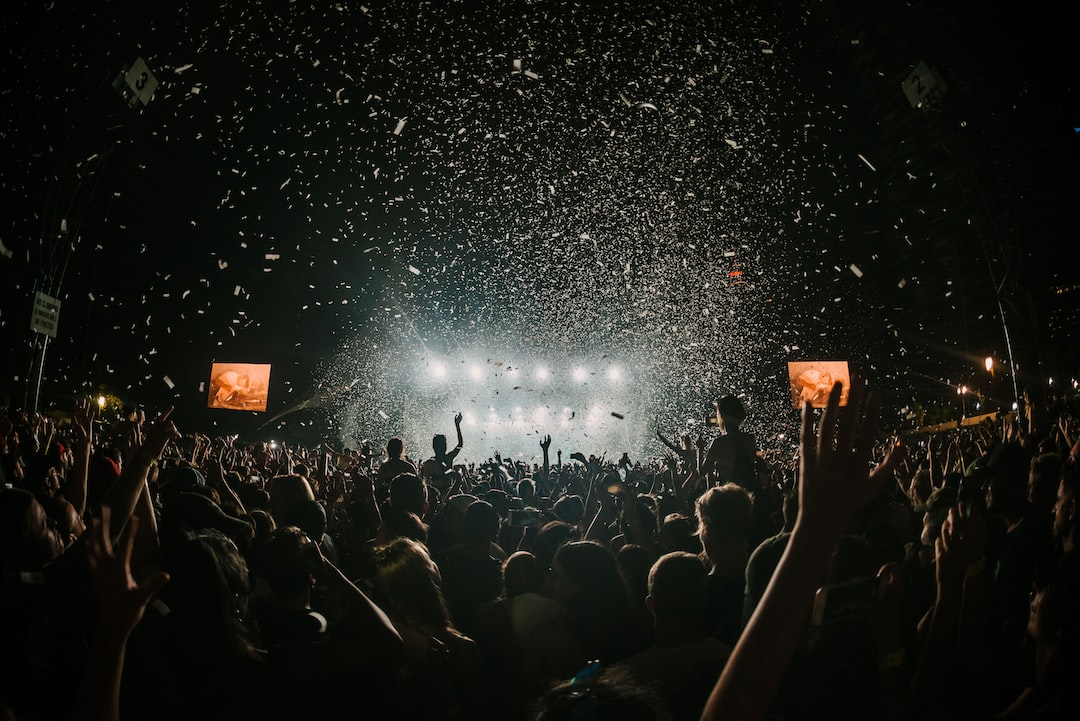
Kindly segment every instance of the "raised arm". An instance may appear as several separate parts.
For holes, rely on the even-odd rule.
[[[834,384],[816,432],[813,426],[814,413],[808,402],[803,404],[800,443],[801,469],[799,488],[800,508],[790,541],[761,600],[750,619],[707,702],[701,718],[710,721],[758,721],[768,712],[801,639],[812,607],[814,595],[825,576],[836,542],[852,516],[879,492],[897,460],[899,446],[894,446],[884,460],[871,470],[870,461],[878,430],[879,400],[876,392],[869,392],[865,418],[859,419],[865,389],[857,377],[853,377],[848,405],[840,407],[841,383]]]
[[[127,642],[131,632],[138,623],[151,597],[169,581],[169,575],[163,572],[154,573],[138,585],[133,579],[130,564],[133,540],[139,520],[133,517],[127,533],[117,540],[116,552],[106,530],[110,523],[111,512],[108,506],[102,506],[100,520],[96,520],[87,535],[86,552],[92,574],[99,615],[98,622],[78,686],[72,717],[73,721],[117,721],[120,716],[120,689]]]
[[[89,466],[93,445],[93,424],[95,415],[91,401],[87,400],[77,403],[72,416],[72,424],[75,436],[74,466],[67,486],[66,497],[80,517],[85,515],[89,472]]]
[[[181,435],[169,418],[173,409],[171,406],[146,428],[142,444],[126,457],[120,477],[107,491],[102,504],[111,507],[111,523],[110,530],[114,538],[119,536],[130,518],[142,493],[146,487],[147,477],[151,466],[157,463],[169,442]]]
[[[551,435],[545,435],[540,442],[540,446],[542,451],[543,461],[541,476],[541,481],[543,485],[541,491],[541,495],[549,495],[551,490],[550,485],[550,459],[549,452],[551,444]]]

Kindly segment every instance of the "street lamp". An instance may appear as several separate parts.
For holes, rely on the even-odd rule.
[[[962,417],[966,417],[967,414],[966,409],[966,396],[968,389],[966,385],[962,385],[957,387],[957,394],[961,397],[962,407]]]

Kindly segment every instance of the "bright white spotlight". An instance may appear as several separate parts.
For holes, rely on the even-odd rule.
[[[476,419],[473,413],[467,411],[463,413],[463,424],[468,427],[474,427],[476,424]]]
[[[549,370],[545,367],[542,366],[536,369],[536,375],[539,380],[547,380],[549,376]]]
[[[483,371],[481,367],[475,365],[470,368],[470,375],[473,380],[483,380]]]
[[[447,371],[446,367],[441,363],[434,363],[431,367],[432,376],[438,379],[446,378]]]
[[[614,366],[609,369],[607,374],[610,381],[618,381],[622,379],[622,374],[620,368]]]
[[[574,369],[573,374],[572,374],[575,381],[580,382],[584,382],[587,378],[587,373],[585,369],[579,367]]]

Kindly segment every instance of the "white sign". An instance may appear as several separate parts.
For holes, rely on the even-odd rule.
[[[142,58],[137,58],[125,75],[125,81],[137,100],[144,106],[148,104],[158,86],[158,82]]]
[[[902,82],[902,87],[906,97],[913,108],[922,108],[929,107],[930,103],[945,91],[945,83],[937,73],[927,66],[925,62],[921,61]]]
[[[56,339],[59,313],[61,302],[39,291],[36,294],[32,316],[31,329],[36,332]]]

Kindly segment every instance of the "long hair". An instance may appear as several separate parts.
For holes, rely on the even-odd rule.
[[[258,658],[258,635],[250,623],[247,613],[252,587],[247,565],[234,543],[223,534],[210,529],[169,537],[162,549],[163,565],[172,578],[161,594],[170,611],[168,618],[176,627],[180,656],[189,654],[200,659],[202,663],[228,663],[232,661]]]
[[[436,567],[424,545],[410,538],[397,538],[388,544],[376,548],[374,554],[377,587],[382,601],[389,616],[405,622],[430,625],[440,628],[453,628]]]

